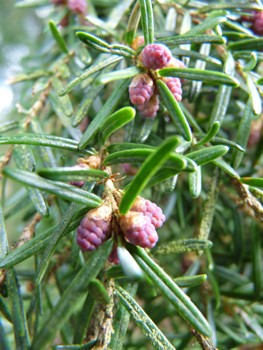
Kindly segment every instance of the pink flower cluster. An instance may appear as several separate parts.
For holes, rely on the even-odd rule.
[[[150,201],[138,196],[131,209],[126,215],[117,214],[114,216],[111,208],[106,201],[102,206],[95,209],[90,210],[82,220],[80,225],[77,230],[77,243],[83,251],[92,251],[102,244],[105,240],[111,236],[111,231],[114,226],[112,223],[112,218],[116,219],[123,233],[126,240],[143,248],[150,248],[154,247],[158,240],[158,235],[155,228],[160,228],[165,220],[162,210],[155,204]],[[115,245],[111,254],[108,259],[111,262],[115,264],[119,264],[116,245]]]
[[[151,118],[155,117],[157,112],[159,109],[159,101],[158,96],[159,92],[155,84],[154,78],[152,78],[152,74],[150,72],[147,74],[140,74],[133,78],[129,88],[129,94],[131,102],[137,107],[143,117]],[[171,52],[164,44],[152,44],[150,45],[146,45],[139,56],[139,60],[144,67],[151,70],[155,70],[172,67],[186,68],[183,62],[173,57]],[[160,79],[164,82],[172,93],[174,97],[178,102],[181,101],[182,97],[181,80],[175,77],[161,77]],[[145,42],[144,41],[143,37],[137,37],[131,46],[136,49]]]

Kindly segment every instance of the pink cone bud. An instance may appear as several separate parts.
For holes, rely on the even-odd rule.
[[[152,118],[156,116],[157,112],[159,109],[159,100],[157,95],[155,94],[154,93],[150,100],[146,103],[142,105],[137,106],[138,110],[140,111],[142,116],[145,117]]]
[[[257,13],[257,11],[253,10],[249,11],[247,11],[251,13],[251,16],[245,16],[247,15],[241,16],[240,20],[241,18],[241,21],[252,22],[252,23],[254,22],[254,18]]]
[[[156,204],[151,202],[150,200],[146,200],[142,197],[138,196],[133,204],[131,208],[131,211],[139,212],[148,217],[151,219],[151,223],[156,227],[154,228],[160,228],[165,220],[165,217],[161,209]]]
[[[68,0],[68,7],[70,11],[76,14],[85,14],[86,12],[87,5],[86,0]]]
[[[263,12],[258,12],[254,15],[253,20],[253,24],[251,28],[255,34],[260,35],[258,36],[263,36]]]
[[[184,63],[180,60],[173,57],[171,59],[165,67],[166,68],[187,68]],[[183,83],[187,80],[185,79],[180,79],[182,84]]]
[[[187,68],[183,62],[183,61],[180,60],[176,58],[172,57],[170,61],[169,61],[165,67],[166,68]]]
[[[171,59],[172,57],[171,50],[170,52],[169,48],[162,44],[153,44],[145,46],[145,47],[139,56],[140,61],[141,61],[145,68],[154,70],[164,68]]]
[[[69,24],[69,14],[68,12],[58,24],[59,25],[63,27],[67,27]]]
[[[117,250],[117,246],[114,246],[114,247],[109,257],[108,256],[108,260],[110,263],[114,263],[115,265],[119,265],[120,263],[119,258],[118,260]]]
[[[125,215],[120,216],[119,223],[122,230],[127,240],[133,244],[138,245],[143,248],[150,248],[154,247],[159,238],[154,226],[151,223],[150,217],[144,216],[142,213],[130,211]]]
[[[129,87],[129,94],[131,102],[136,106],[141,105],[149,101],[152,96],[154,92],[154,88],[155,88],[153,80],[146,74],[140,74],[133,78],[131,83]]]
[[[162,77],[161,79],[167,86],[172,93],[178,103],[179,102],[182,100],[182,94],[181,83],[179,78],[169,77]]]
[[[52,3],[56,6],[58,6],[66,3],[66,0],[50,0],[51,2]]]
[[[77,243],[83,251],[93,251],[103,243],[108,237],[111,229],[112,209],[105,204],[97,208],[90,210],[82,220],[80,225],[77,230]]]
[[[88,165],[84,163],[80,163],[80,164],[75,165],[71,168],[74,169],[88,169],[89,167]],[[84,185],[85,181],[72,181],[74,182],[70,182],[68,183],[74,186],[79,187],[81,188]]]

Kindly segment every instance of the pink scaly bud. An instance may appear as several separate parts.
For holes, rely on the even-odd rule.
[[[114,263],[115,265],[119,265],[120,263],[119,259],[118,258],[117,251],[117,247],[116,244],[113,248],[112,252],[111,253],[108,258],[108,260],[110,263]]]
[[[112,209],[107,205],[105,204],[97,208],[90,210],[82,220],[80,225],[77,230],[77,243],[83,251],[93,251],[103,243],[108,237],[110,233],[111,229]]]
[[[173,68],[171,67],[178,68],[187,68],[185,64],[180,60],[176,58],[172,57],[170,61],[169,61],[165,67],[166,68]]]
[[[253,26],[252,24],[251,28],[255,34],[260,35],[258,36],[263,36],[263,12],[258,12],[254,15],[253,20]]]
[[[155,117],[157,112],[159,109],[159,100],[157,95],[155,94],[154,93],[150,100],[146,103],[137,107],[143,117],[151,118]]]
[[[85,14],[86,12],[87,5],[86,0],[68,0],[68,7],[70,11],[76,14]]]
[[[158,235],[154,227],[151,223],[150,217],[145,216],[141,213],[130,211],[125,215],[121,215],[119,219],[119,223],[122,230],[124,234],[126,239],[134,245],[138,245],[143,248],[153,248],[158,240]]]
[[[89,166],[88,165],[84,163],[80,163],[80,164],[75,165],[71,168],[74,169],[89,169]],[[84,185],[85,181],[73,181],[68,183],[72,185],[80,188]]]
[[[173,57],[171,59],[165,67],[166,68],[187,68],[187,66],[180,60]],[[185,79],[180,79],[182,84],[183,83],[187,80]]]
[[[182,100],[182,94],[181,83],[179,78],[169,77],[162,77],[161,79],[167,86],[172,93],[178,103],[179,102]]]
[[[165,217],[163,213],[161,208],[160,208],[154,203],[139,196],[138,195],[130,210],[133,211],[142,213],[143,215],[148,217],[151,219],[151,223],[156,227],[154,228],[160,228],[165,220]]]
[[[257,13],[257,11],[253,10],[247,12],[250,12],[251,15],[250,16],[248,15],[243,15],[240,17],[241,21],[252,22],[253,24],[255,16]]]
[[[164,68],[171,59],[172,58],[172,54],[168,47],[162,44],[152,44],[145,46],[145,47],[139,56],[139,58],[145,68],[154,70]]]
[[[129,87],[129,94],[131,102],[136,106],[141,105],[149,101],[152,96],[154,92],[154,88],[155,88],[153,80],[146,74],[140,74],[133,78],[131,83]]]
[[[52,4],[54,4],[56,6],[62,5],[66,3],[66,0],[50,0]]]
[[[58,24],[59,25],[62,27],[67,27],[69,24],[69,14],[68,12]]]

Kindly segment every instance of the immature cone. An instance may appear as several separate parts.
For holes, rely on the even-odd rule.
[[[141,61],[145,68],[152,69],[154,70],[164,68],[171,59],[172,58],[172,54],[168,47],[162,44],[152,44],[145,46],[145,47],[139,56],[140,61]]]
[[[171,67],[178,68],[187,68],[184,63],[180,60],[176,58],[172,57],[170,61],[169,61],[165,67],[166,68],[173,68]]]
[[[72,169],[88,169],[89,167],[90,166],[84,163],[81,163],[73,166],[72,165]],[[68,183],[77,187],[81,187],[80,188],[84,185],[85,181],[72,181],[74,182],[70,182]]]
[[[137,168],[133,166],[129,163],[123,163],[121,166],[124,171],[128,174],[133,176],[136,175],[137,171],[138,173],[138,168]]]
[[[66,14],[58,24],[59,25],[63,27],[67,27],[69,24],[69,14],[70,13]]]
[[[97,208],[90,210],[82,220],[80,225],[77,230],[77,243],[83,251],[93,251],[98,247],[106,240],[110,233],[111,228],[112,210],[110,207],[105,204]]]
[[[142,116],[145,117],[151,118],[155,117],[157,112],[159,109],[159,100],[157,95],[155,94],[154,93],[150,100],[146,103],[142,105],[137,106],[138,110],[140,111]]]
[[[86,130],[89,124],[89,119],[87,115],[78,126],[78,127],[83,134]]]
[[[87,5],[86,0],[68,0],[68,7],[70,11],[76,14],[85,14],[86,12]]]
[[[263,12],[258,12],[254,15],[253,20],[253,26],[252,24],[251,28],[255,34],[260,35],[258,36],[263,36]]]
[[[129,87],[129,94],[131,102],[136,106],[141,105],[149,101],[152,96],[154,92],[154,88],[155,88],[153,80],[146,74],[140,74],[133,78],[131,83]]]
[[[161,208],[160,208],[154,203],[139,196],[138,195],[130,210],[132,211],[139,212],[146,216],[150,218],[151,222],[155,227],[156,228],[160,228],[165,220],[165,217],[163,213]]]
[[[66,0],[50,0],[51,2],[52,3],[56,6],[58,6],[66,3]]]
[[[254,18],[257,13],[257,11],[252,10],[248,12],[252,13],[251,14],[251,16],[245,15],[241,16],[240,20],[241,19],[243,21],[250,22],[254,22]]]
[[[115,265],[119,265],[120,263],[119,258],[118,260],[117,250],[117,246],[114,246],[112,251],[108,258],[108,260],[110,263],[114,263]]]
[[[144,216],[143,213],[130,211],[125,215],[120,216],[119,223],[122,230],[124,234],[128,241],[135,245],[138,245],[143,248],[153,248],[158,240],[158,235],[156,231],[154,226],[152,225],[151,220],[148,216]]]
[[[171,59],[165,67],[166,68],[187,68],[187,66],[180,60],[173,57]],[[180,79],[181,83],[183,83],[187,80],[185,79]]]
[[[171,77],[162,77],[161,79],[167,86],[172,93],[175,98],[178,101],[176,102],[180,102],[182,98],[182,94],[181,83],[179,78]]]

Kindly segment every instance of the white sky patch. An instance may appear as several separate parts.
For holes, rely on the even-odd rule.
[[[52,8],[52,6],[42,6],[40,7],[35,9],[36,13],[36,15],[40,18],[45,18],[49,16],[51,12]]]
[[[2,51],[5,58],[9,65],[11,64],[15,64],[19,63],[21,59],[29,54],[29,49],[26,45],[22,44],[17,44],[15,45],[6,45],[3,47],[3,51]]]
[[[23,25],[27,35],[31,38],[36,38],[41,32],[41,24],[40,24],[38,19],[32,16],[26,16]]]
[[[6,114],[11,110],[13,98],[13,93],[12,89],[8,86],[0,85],[0,112],[2,115],[2,116],[0,115],[0,120],[3,121],[4,121],[3,114]]]

